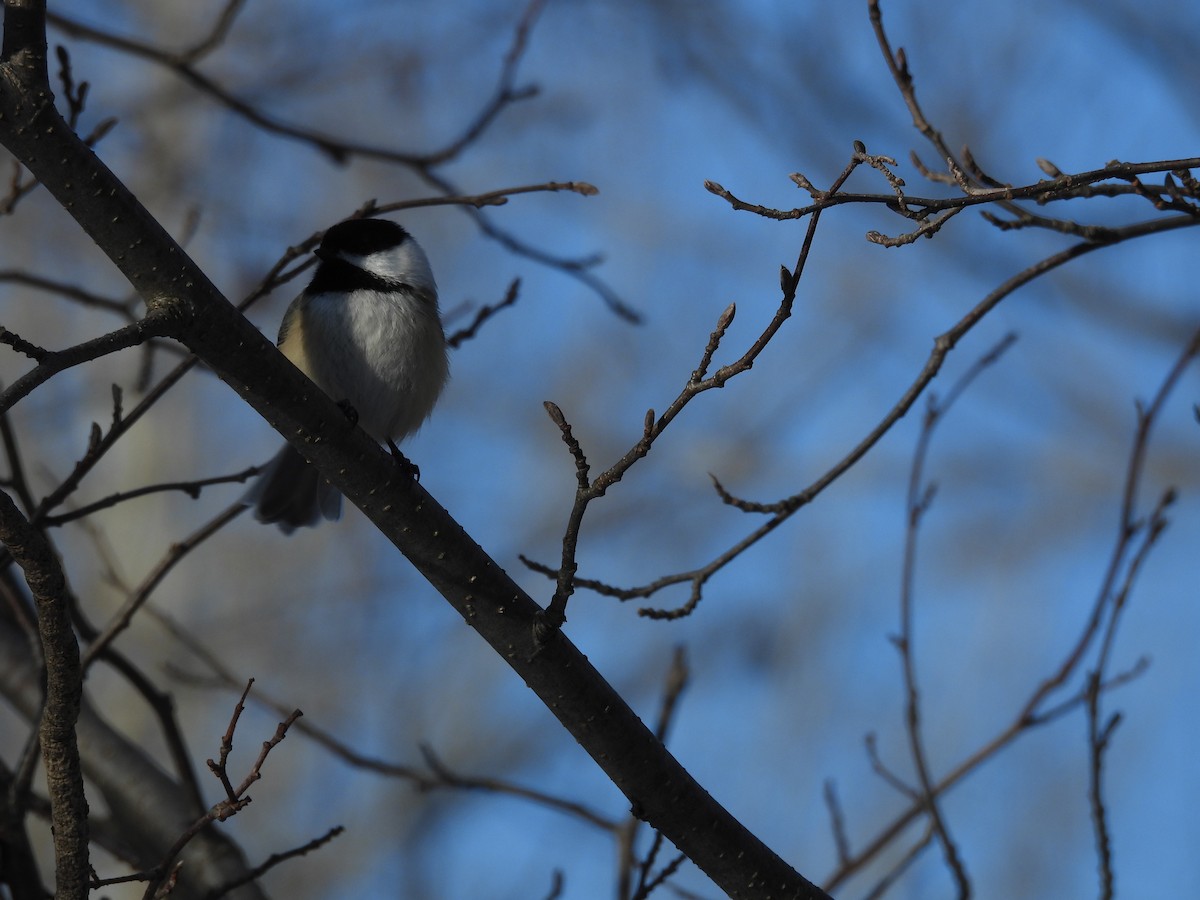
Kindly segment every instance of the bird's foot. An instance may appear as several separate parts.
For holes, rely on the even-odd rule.
[[[392,439],[388,437],[387,444],[390,452],[399,472],[405,477],[409,478],[412,482],[419,482],[420,478],[420,470],[418,466],[407,458],[400,450]]]

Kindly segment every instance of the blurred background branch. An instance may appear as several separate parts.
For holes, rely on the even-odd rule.
[[[528,3],[280,4],[267,0],[151,5],[103,0],[93,10],[49,17],[62,46],[49,54],[61,112],[220,285],[272,335],[323,228],[352,212],[391,211],[428,247],[459,346],[446,402],[409,449],[425,484],[502,564],[550,558],[520,580],[542,602],[571,597],[567,632],[643,716],[670,727],[671,749],[723,803],[802,871],[822,869],[837,896],[924,896],[930,882],[985,895],[1077,896],[1126,878],[1156,897],[1194,893],[1189,797],[1195,678],[1196,403],[1194,257],[1200,123],[1184,99],[1199,27],[1185,3],[1159,0],[1122,12],[1020,1],[992,11],[982,33],[976,8],[860,4]],[[201,367],[137,326],[141,302],[34,180],[13,165],[0,220],[2,486],[63,560],[74,630],[92,652],[78,733],[100,877],[157,865],[150,834],[177,836],[217,799],[190,757],[227,727],[230,691],[259,678],[240,727],[267,733],[296,703],[305,709],[247,810],[197,839],[244,896],[546,896],[712,896],[713,886],[637,820],[555,724],[359,515],[289,540],[227,511],[276,437]],[[30,897],[50,881],[47,790],[32,752],[43,666],[31,601],[9,563],[2,587],[0,751],[4,843]],[[921,565],[903,579],[905,486],[922,423],[906,415],[921,394],[955,382],[1009,331],[1021,340],[963,396],[923,460],[939,500],[921,511]],[[920,757],[889,653],[898,583],[920,604],[902,638],[920,651]],[[542,401],[554,401],[593,474],[586,512],[563,537],[580,482]],[[660,623],[583,589],[659,603]],[[601,190],[586,205],[549,194]],[[678,676],[676,645],[688,646],[687,676]],[[823,801],[835,826],[812,827]],[[114,899],[145,890],[112,884]]]

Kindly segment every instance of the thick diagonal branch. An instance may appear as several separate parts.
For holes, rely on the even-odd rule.
[[[819,898],[825,895],[772,852],[695,781],[571,642],[559,632],[543,645],[535,640],[534,625],[541,610],[420,486],[396,477],[393,459],[360,430],[350,430],[338,406],[298,372],[227,301],[123,185],[83,146],[50,104],[45,84],[22,83],[20,73],[4,72],[0,76],[0,140],[32,172],[116,264],[147,303],[149,314],[170,321],[170,333],[213,369],[327,476],[402,552],[541,699],[627,797],[636,813],[665,835],[733,898]]]

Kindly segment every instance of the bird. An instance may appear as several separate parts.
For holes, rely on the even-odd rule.
[[[396,443],[417,430],[429,416],[449,377],[449,364],[434,275],[424,250],[404,227],[388,219],[354,218],[330,226],[313,254],[319,259],[312,280],[287,308],[276,341],[281,352],[373,438],[388,445],[401,461]],[[341,517],[342,495],[290,444],[285,444],[244,495],[243,504],[254,507],[257,520],[277,525],[285,534]]]

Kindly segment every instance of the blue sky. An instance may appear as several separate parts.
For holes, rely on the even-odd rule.
[[[688,377],[722,308],[739,306],[718,362],[729,362],[767,323],[778,301],[778,265],[794,263],[805,226],[735,213],[701,186],[711,178],[745,199],[786,209],[804,202],[788,173],[829,184],[858,140],[895,159],[912,192],[930,191],[907,159],[910,148],[934,165],[886,73],[862,3],[550,3],[533,29],[519,80],[540,86],[444,173],[468,192],[555,179],[593,182],[599,196],[525,195],[487,213],[494,223],[552,253],[605,256],[597,272],[645,321],[630,326],[574,278],[503,251],[456,209],[420,210],[402,218],[428,249],[447,309],[499,300],[511,278],[522,278],[521,300],[453,355],[453,380],[437,414],[409,446],[425,485],[536,599],[549,599],[549,583],[523,569],[518,553],[552,563],[571,501],[573,466],[540,403],[559,403],[598,470],[637,440],[646,408],[664,409]],[[1019,342],[960,399],[936,436],[926,471],[940,489],[920,535],[915,638],[932,767],[943,773],[1003,727],[1078,635],[1110,554],[1137,401],[1153,394],[1198,319],[1190,230],[1099,251],[1008,298],[949,356],[937,394],[1011,330]],[[914,412],[817,501],[713,579],[693,617],[666,625],[587,592],[573,599],[567,633],[643,715],[652,718],[672,647],[686,645],[694,672],[669,744],[704,786],[809,878],[821,881],[836,863],[821,796],[825,779],[836,780],[856,847],[904,804],[871,770],[862,737],[874,732],[885,761],[908,778],[899,660],[888,638],[897,631],[905,485],[921,417]],[[920,369],[934,339],[1004,279],[1067,244],[1043,230],[1003,234],[966,212],[933,240],[886,251],[863,236],[902,228],[881,209],[844,207],[825,214],[792,317],[751,372],[695,402],[619,487],[589,513],[580,550],[581,575],[627,586],[706,563],[760,523],[718,503],[708,472],[742,497],[776,500],[814,481],[877,423]],[[368,754],[415,763],[425,742],[461,771],[510,778],[622,815],[623,800],[513,676],[353,510],[340,523],[290,538],[240,520],[174,572],[156,599],[239,670]],[[1070,170],[1198,154],[1200,129],[1186,89],[1196,81],[1174,45],[1193,46],[1200,22],[1186,3],[1146,3],[1127,13],[1025,2],[884,4],[893,44],[905,46],[926,112],[955,148],[966,142],[993,176],[1016,184],[1038,180],[1037,156]],[[541,897],[561,867],[567,898],[613,897],[614,847],[588,827],[508,798],[418,793],[349,769],[301,739],[282,746],[252,808],[229,827],[259,857],[346,823],[348,837],[272,876],[276,896]],[[70,41],[78,76],[94,80],[92,114],[122,119],[99,153],[178,235],[190,209],[201,213],[190,251],[234,300],[287,248],[374,197],[387,202],[430,193],[407,171],[364,162],[336,168],[311,148],[260,134],[149,66]],[[205,72],[288,121],[404,149],[429,149],[458,133],[491,90],[521,3],[363,3],[334,16],[321,4],[250,3]],[[1172,483],[1182,497],[1137,586],[1115,647],[1115,671],[1150,656],[1149,671],[1105,702],[1123,713],[1106,769],[1118,879],[1148,896],[1186,896],[1197,891],[1196,660],[1197,376],[1184,376],[1153,436],[1143,502]],[[1083,717],[1077,712],[1029,735],[947,797],[944,808],[980,897],[1086,896],[1096,892]],[[279,439],[216,380],[197,373],[90,488],[233,471],[268,458]],[[58,381],[30,416],[46,435],[48,466],[65,472],[91,419],[105,419],[111,381],[132,382],[133,355]],[[101,519],[131,579],[236,494],[164,499]],[[181,715],[201,757],[210,754],[232,699],[180,685]],[[213,10],[133,11],[116,7],[94,20],[167,41]],[[937,848],[927,851],[891,897],[953,896]],[[1096,200],[1059,213],[1113,225],[1155,216],[1144,202]],[[147,623],[129,637],[151,666],[183,655]],[[83,252],[66,265],[89,283],[122,291],[114,270]],[[99,576],[89,540],[65,535],[79,584]],[[273,335],[291,287],[256,308],[251,317]],[[69,240],[72,226],[42,201],[46,232]],[[861,897],[885,868],[876,868],[837,895]],[[850,189],[886,191],[879,176],[860,169]],[[692,868],[680,882],[705,897],[717,892]],[[96,580],[95,617],[118,601]],[[103,675],[91,687],[99,698],[121,696]],[[31,336],[63,326],[29,317]],[[245,725],[273,729],[265,712]]]

